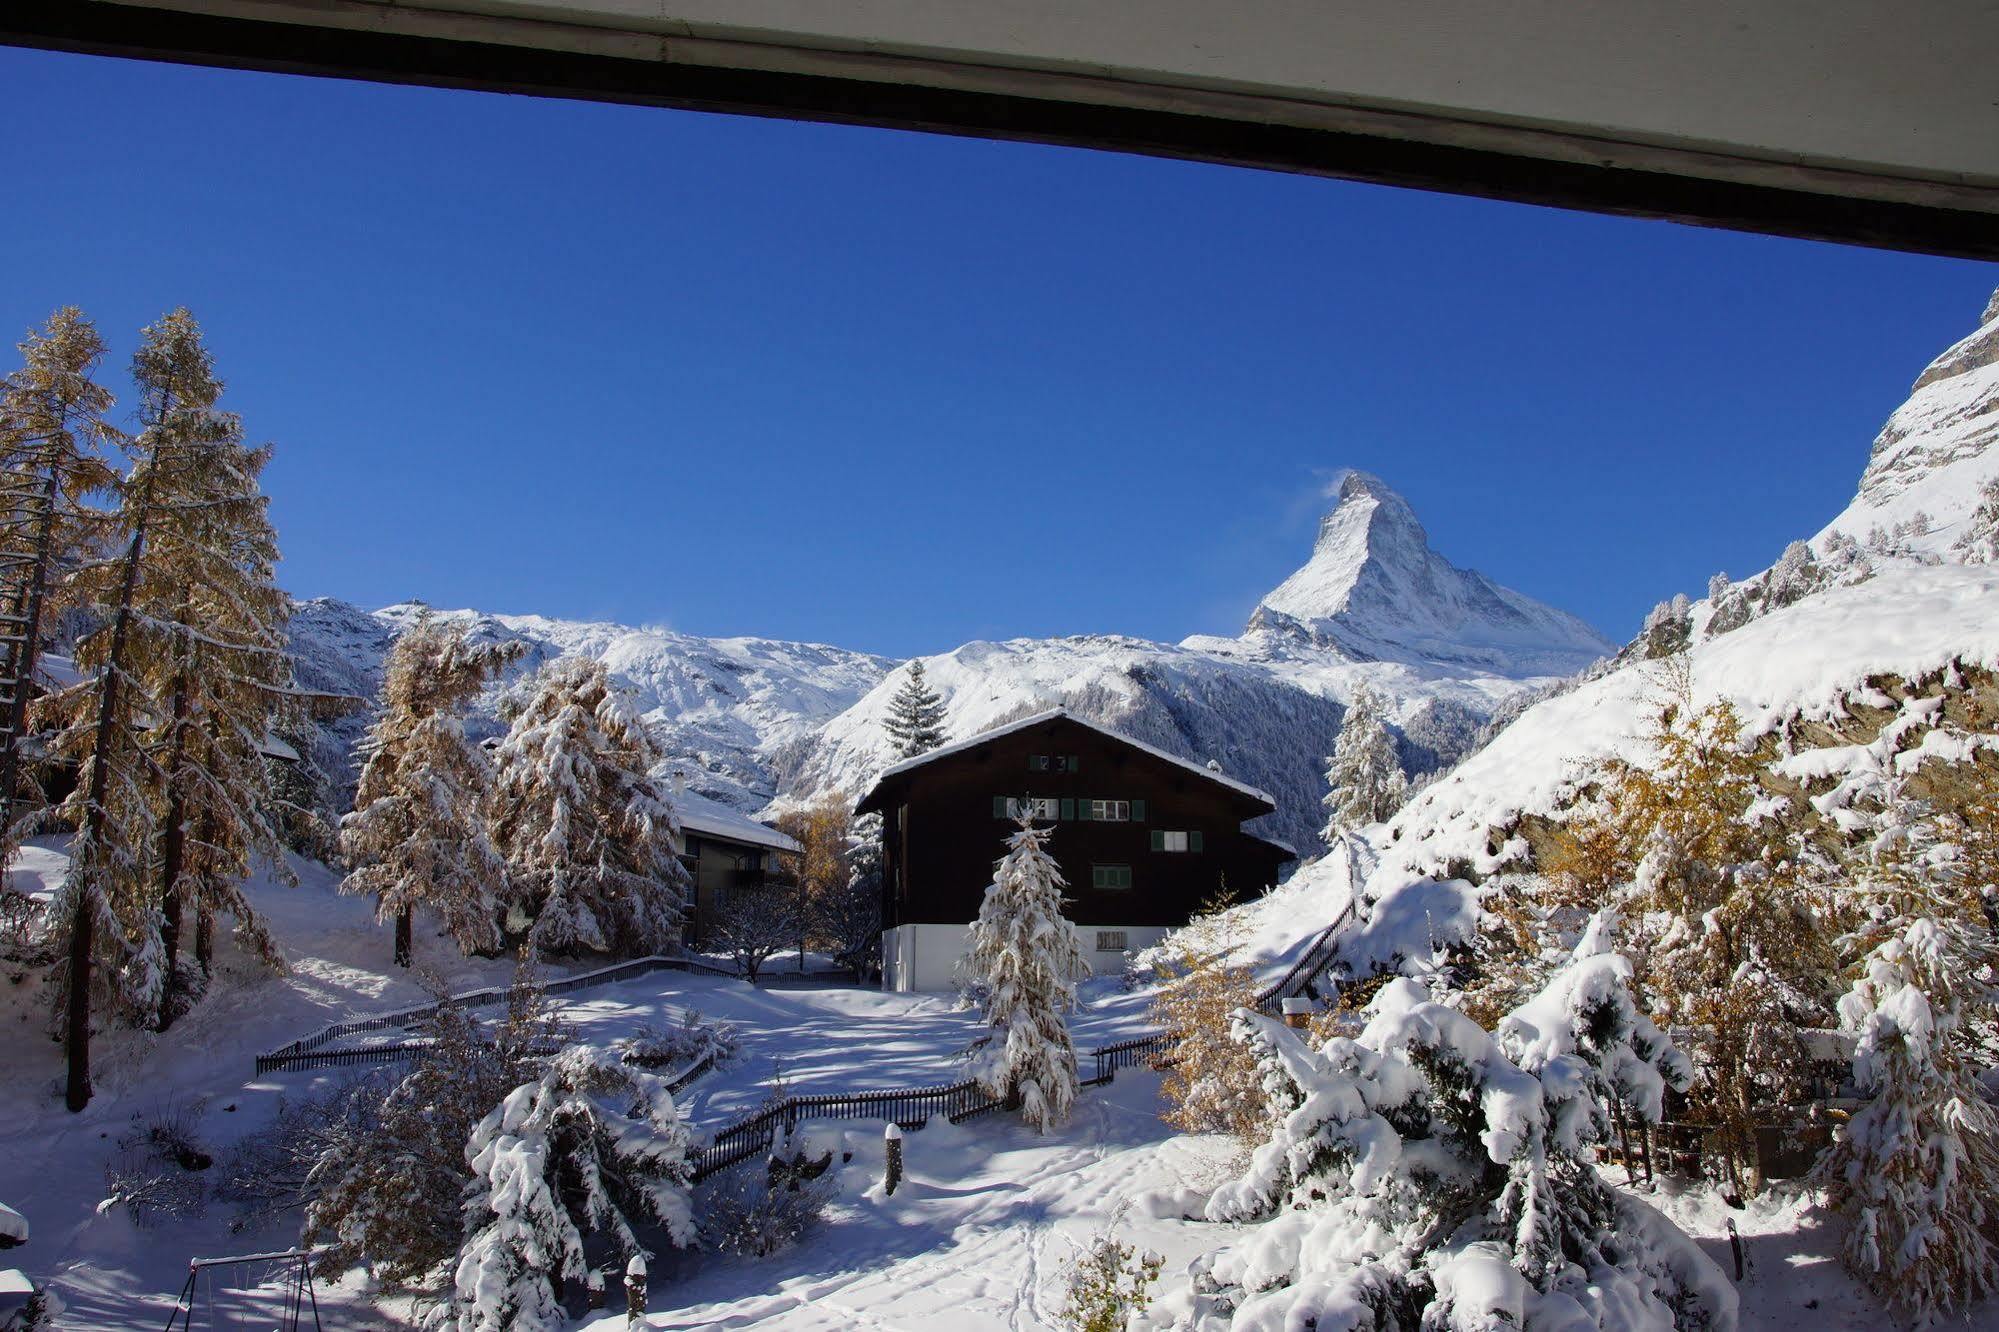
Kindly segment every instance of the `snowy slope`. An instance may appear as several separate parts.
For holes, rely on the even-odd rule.
[[[1698,703],[1722,696],[1733,701],[1752,733],[1768,733],[1794,720],[1831,718],[1875,676],[1921,677],[1952,666],[1999,668],[1999,566],[1963,564],[1952,549],[1985,479],[1999,473],[1999,299],[1996,295],[1975,335],[1951,347],[1927,369],[1879,435],[1853,503],[1810,543],[1825,568],[1839,570],[1830,583],[1728,629],[1708,599],[1685,608],[1692,684]],[[1455,771],[1419,794],[1389,826],[1396,858],[1411,869],[1438,870],[1458,860],[1484,870],[1495,866],[1493,834],[1525,814],[1547,814],[1561,807],[1584,766],[1611,754],[1637,758],[1646,715],[1663,697],[1663,671],[1641,651],[1642,639],[1610,670],[1534,705]],[[1866,753],[1827,754],[1819,767],[1845,759],[1872,761]],[[1842,557],[1837,548],[1848,537],[1866,544]]]
[[[686,767],[691,788],[731,806],[754,811],[775,795],[800,744],[879,682],[894,664],[885,658],[839,648],[758,638],[705,638],[663,630],[461,610],[432,612],[442,617],[470,622],[478,639],[526,642],[529,655],[508,677],[510,681],[557,655],[577,653],[603,660],[617,678],[635,690],[641,708],[675,762]],[[370,613],[338,600],[319,598],[298,603],[291,628],[302,679],[307,686],[371,698],[380,684],[382,661],[401,629],[426,607],[410,602]],[[337,746],[351,744],[366,726],[365,716],[345,719],[331,728]]]
[[[1407,768],[1419,774],[1447,766],[1469,748],[1478,730],[1504,701],[1609,654],[1613,647],[1581,622],[1456,568],[1435,554],[1406,501],[1377,479],[1354,473],[1323,523],[1310,561],[1270,595],[1240,638],[1197,636],[1175,646],[1115,635],[977,642],[925,660],[928,681],[945,699],[947,736],[956,740],[1057,705],[1187,759],[1218,762],[1227,774],[1272,793],[1280,807],[1259,829],[1310,853],[1323,818],[1324,764],[1354,691],[1364,684],[1386,698]],[[897,672],[828,725],[793,783],[800,796],[831,789],[858,797],[894,757],[883,723],[902,676]],[[1309,614],[1291,620],[1275,603]]]

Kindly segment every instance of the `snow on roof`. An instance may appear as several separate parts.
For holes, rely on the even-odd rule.
[[[1276,800],[1265,791],[1236,780],[1212,768],[1170,753],[1072,713],[1059,706],[900,761],[885,769],[875,783],[875,790],[890,778],[915,769],[938,759],[963,752],[983,743],[1057,719],[1065,719],[1238,792],[1276,808]]]
[[[690,791],[683,790],[672,797],[682,829],[709,837],[793,853],[803,852],[803,846],[793,838],[738,811]]]
[[[29,1239],[29,1224],[22,1215],[4,1203],[0,1203],[0,1239],[12,1244],[23,1244]]]

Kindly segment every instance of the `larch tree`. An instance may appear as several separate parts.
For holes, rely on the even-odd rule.
[[[971,1047],[973,1074],[988,1093],[1018,1107],[1025,1121],[1044,1132],[1067,1117],[1079,1087],[1076,1056],[1065,1015],[1076,1006],[1076,983],[1091,974],[1091,966],[1063,909],[1065,879],[1046,846],[1053,829],[1038,828],[1023,814],[972,926],[964,971],[983,993],[988,1034]]]
[[[1407,794],[1407,782],[1399,761],[1394,740],[1387,729],[1382,702],[1372,690],[1363,685],[1356,689],[1324,773],[1330,790],[1323,800],[1329,815],[1321,836],[1329,846],[1341,836],[1390,817],[1401,805]]]
[[[941,696],[927,683],[924,662],[917,658],[909,663],[903,682],[891,700],[889,714],[884,723],[884,729],[894,744],[898,759],[906,759],[926,753],[942,745],[945,739],[944,725],[945,713]]]
[[[46,701],[50,712],[68,722],[55,738],[56,754],[77,764],[78,784],[59,812],[75,826],[69,875],[50,912],[61,950],[52,987],[68,1055],[67,1103],[79,1111],[90,1099],[89,1040],[93,993],[100,992],[129,1017],[157,1015],[167,976],[158,882],[146,872],[168,784],[153,741],[173,707],[158,686],[175,674],[176,645],[187,638],[177,617],[190,574],[185,565],[243,501],[214,493],[220,460],[241,451],[241,425],[216,406],[222,390],[194,318],[180,308],[145,329],[133,365],[140,428],[132,444],[133,465],[107,524],[113,555],[81,565],[69,579],[72,596],[99,609],[102,620],[77,644],[77,662],[89,678]]]
[[[118,477],[104,459],[104,449],[119,439],[106,421],[113,395],[93,379],[105,348],[93,324],[76,307],[64,307],[20,344],[23,366],[0,382],[0,475],[4,475],[5,528],[0,531],[0,573],[5,579],[4,602],[0,602],[10,686],[0,704],[0,864],[14,847],[14,807],[23,780],[21,743],[28,731],[30,691],[53,618],[50,594],[59,588],[58,574],[81,561],[96,523],[87,500],[114,488]]]
[[[442,622],[425,612],[402,634],[388,655],[375,718],[361,747],[364,759],[352,812],[341,821],[340,848],[350,867],[341,891],[376,896],[380,921],[394,921],[396,964],[411,965],[414,911],[420,907],[434,911],[458,946],[467,954],[492,954],[501,948],[506,865],[489,832],[493,773],[487,754],[466,733],[462,714],[490,679],[525,651],[520,643],[472,643],[465,625]]]
[[[690,884],[674,851],[679,824],[668,794],[652,774],[665,758],[627,690],[616,687],[603,663],[586,657],[565,657],[549,664],[501,703],[511,729],[496,751],[494,842],[507,864],[511,895],[506,930],[525,935],[543,955],[604,954],[637,955],[675,949]]]
[[[800,929],[799,945],[801,969],[807,935],[819,934],[828,942],[834,942],[822,932],[822,925],[832,923],[841,913],[844,904],[838,900],[849,883],[848,857],[853,828],[851,804],[831,793],[808,806],[779,818],[778,828],[799,842],[804,849],[790,858],[796,861],[796,889],[799,899]]]

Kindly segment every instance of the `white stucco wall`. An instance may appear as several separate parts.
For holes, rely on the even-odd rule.
[[[883,988],[890,991],[947,992],[957,988],[962,979],[956,967],[969,949],[969,924],[908,924],[883,932]],[[1169,927],[1153,925],[1074,925],[1082,949],[1098,975],[1116,974],[1123,969],[1126,952],[1136,952],[1157,943],[1169,932]],[[1125,936],[1123,949],[1097,949],[1100,934],[1121,931]]]

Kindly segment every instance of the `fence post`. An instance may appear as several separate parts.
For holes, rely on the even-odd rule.
[[[903,1135],[900,1126],[891,1120],[886,1126],[884,1132],[885,1166],[884,1195],[893,1195],[901,1180],[903,1171]]]
[[[1302,997],[1286,997],[1281,1002],[1281,1009],[1284,1025],[1295,1030],[1307,1030],[1309,1021],[1313,1006],[1310,1000]]]
[[[647,1267],[642,1254],[635,1252],[629,1262],[625,1273],[628,1327],[636,1320],[642,1319],[646,1313],[647,1297]]]

